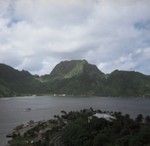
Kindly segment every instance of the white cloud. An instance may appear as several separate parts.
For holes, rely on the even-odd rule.
[[[0,62],[8,64],[19,69],[26,69],[34,73],[42,74],[49,73],[55,64],[64,59],[87,59],[89,62],[97,64],[102,71],[109,72],[117,68],[128,70],[132,68],[135,70],[150,74],[150,68],[147,67],[147,62],[150,61],[150,35],[149,37],[150,31],[149,27],[150,21],[150,0],[128,0],[124,1],[120,0],[45,0],[0,0]]]

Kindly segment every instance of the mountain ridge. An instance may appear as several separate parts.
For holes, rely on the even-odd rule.
[[[39,81],[31,74],[27,71],[24,70],[20,71],[13,68],[9,66],[4,64],[0,64],[0,87],[1,85],[0,92],[0,96],[10,96],[23,95],[27,95],[39,93],[43,93],[47,90],[45,86],[43,90],[43,86],[40,81]],[[2,89],[3,88],[5,89]]]
[[[57,73],[60,68],[61,68],[60,72],[62,73],[63,71],[64,78],[70,78],[75,76],[79,74],[81,74],[85,71],[89,69],[86,68],[88,67],[92,68],[91,71],[94,70],[97,72],[99,72],[99,74],[105,74],[103,73],[98,69],[96,65],[90,64],[85,60],[72,60],[70,61],[63,61],[57,64],[54,68],[50,74],[50,76],[54,77]],[[56,77],[54,78],[58,78],[60,77]]]
[[[106,74],[99,70],[96,65],[91,64],[84,60],[68,60],[66,61],[62,61],[55,66],[51,73],[46,75],[40,76],[35,76],[24,70],[19,71],[9,66],[4,64],[0,64],[0,96],[9,96],[27,94],[55,94],[78,95],[87,95],[108,96],[150,96],[150,75],[145,75],[139,72],[132,71],[128,71],[116,70],[110,73],[111,74]]]

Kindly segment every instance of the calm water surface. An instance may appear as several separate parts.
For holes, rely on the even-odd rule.
[[[0,101],[0,146],[5,146],[7,142],[6,135],[7,134],[16,126],[25,122],[32,120],[36,121],[49,119],[53,117],[54,114],[59,114],[61,110],[65,110],[67,111],[93,107],[94,109],[98,109],[114,111],[121,111],[121,112],[130,114],[133,117],[140,113],[144,115],[149,115],[150,113],[150,99],[142,98],[130,98],[98,97],[63,97],[43,96],[39,96],[37,97],[21,97],[5,98],[1,98]],[[31,111],[25,111],[26,108],[31,108]]]

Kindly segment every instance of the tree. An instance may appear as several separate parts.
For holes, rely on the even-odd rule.
[[[146,116],[145,119],[145,123],[150,124],[150,116]]]
[[[109,138],[106,134],[100,133],[94,138],[93,146],[106,146],[109,142]]]
[[[143,119],[144,119],[142,114],[141,114],[137,115],[137,116],[135,120],[137,123],[142,123]]]

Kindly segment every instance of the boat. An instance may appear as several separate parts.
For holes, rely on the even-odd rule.
[[[31,108],[27,108],[23,111],[31,111]]]

